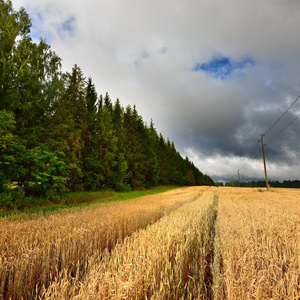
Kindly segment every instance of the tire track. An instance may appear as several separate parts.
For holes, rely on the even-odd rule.
[[[220,275],[223,271],[223,264],[222,257],[220,251],[219,235],[218,220],[218,196],[219,195],[215,194],[213,204],[208,208],[207,213],[206,220],[207,224],[206,233],[207,244],[206,253],[207,253],[205,258],[206,264],[204,272],[205,284],[205,295],[206,299],[219,299],[217,289],[219,285],[219,281]]]

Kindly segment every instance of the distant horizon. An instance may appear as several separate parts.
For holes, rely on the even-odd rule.
[[[263,178],[254,178],[250,179],[244,180],[240,180],[241,183],[258,182],[265,182],[265,179]],[[285,179],[281,180],[268,180],[269,184],[271,182],[277,182],[282,183],[286,181],[288,182],[288,181],[292,182],[296,181],[300,181],[300,179],[293,179],[295,180],[288,179]],[[224,183],[233,181],[237,181],[238,183],[238,179],[235,179],[235,177],[232,181],[229,177],[228,180],[221,180],[223,179],[217,180],[219,179],[215,180],[216,179],[212,178],[216,184],[216,182],[222,182]]]

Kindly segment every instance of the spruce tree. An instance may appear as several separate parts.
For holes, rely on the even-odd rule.
[[[82,189],[84,188],[82,180],[83,176],[82,170],[83,164],[81,157],[84,146],[84,141],[83,136],[86,134],[88,126],[86,122],[87,118],[87,114],[85,94],[86,88],[85,79],[81,70],[76,64],[72,69],[72,73],[65,73],[63,76],[64,86],[61,91],[59,97],[55,103],[51,126],[52,130],[51,148],[60,150],[64,153],[69,164],[70,172],[70,178],[68,182],[68,187],[71,189]]]

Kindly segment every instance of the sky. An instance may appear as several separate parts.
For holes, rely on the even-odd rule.
[[[268,180],[300,180],[300,116],[300,101],[296,100],[300,93],[300,36],[299,32],[300,12],[300,0],[150,0],[48,0],[12,0],[14,8],[25,7],[32,20],[32,38],[37,41],[42,36],[63,60],[63,70],[70,72],[75,63],[81,68],[85,76],[92,78],[100,95],[108,92],[114,102],[118,97],[123,107],[136,105],[139,113],[148,124],[153,119],[156,129],[172,141],[183,157],[188,156],[200,170],[216,181],[237,180],[239,169],[241,181],[264,179],[264,172],[260,140],[260,134],[265,134],[264,138]]]

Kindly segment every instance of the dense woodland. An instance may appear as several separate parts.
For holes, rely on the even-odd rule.
[[[121,191],[171,184],[186,185],[210,185],[214,184],[210,177],[201,173],[188,158],[182,158],[175,148],[174,144],[157,132],[152,121],[148,126],[137,112],[136,107],[122,107],[119,100],[112,102],[107,92],[105,96],[97,95],[96,88],[91,78],[85,78],[79,66],[75,65],[70,73],[63,73],[61,69],[62,59],[54,53],[46,41],[41,39],[38,44],[33,42],[30,35],[31,21],[24,8],[15,12],[10,1],[0,0],[0,190],[2,202],[16,201],[27,196],[55,197],[61,192],[83,190],[96,190],[106,188],[111,188]]]

